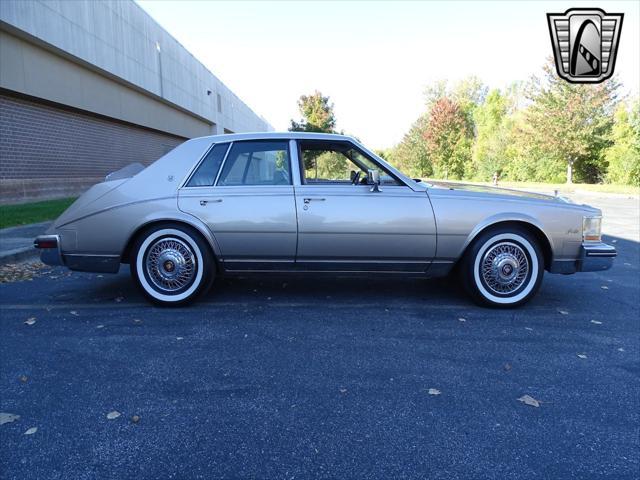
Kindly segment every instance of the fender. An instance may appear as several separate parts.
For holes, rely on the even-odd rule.
[[[552,240],[546,232],[539,220],[529,215],[518,212],[503,212],[486,218],[475,226],[471,232],[467,237],[462,249],[463,253],[469,245],[482,231],[491,226],[500,223],[512,221],[526,223],[535,226],[544,236],[547,240],[551,248],[551,252],[555,252],[554,244]]]

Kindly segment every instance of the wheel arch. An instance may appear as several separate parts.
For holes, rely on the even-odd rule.
[[[215,238],[210,230],[202,223],[193,218],[168,218],[157,218],[149,219],[138,226],[130,235],[121,254],[121,263],[129,263],[131,252],[137,239],[144,231],[154,227],[173,224],[182,225],[196,230],[206,242],[210,249],[219,272],[222,265],[222,258]]]
[[[468,236],[463,247],[462,252],[458,261],[464,257],[470,247],[478,236],[491,229],[509,226],[516,226],[523,228],[535,237],[542,250],[544,258],[544,268],[548,271],[553,260],[553,244],[551,239],[544,231],[539,222],[532,217],[521,215],[515,216],[504,216],[491,218],[477,225]]]

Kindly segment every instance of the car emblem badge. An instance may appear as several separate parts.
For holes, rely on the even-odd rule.
[[[624,13],[608,14],[600,9],[575,8],[567,10],[564,14],[558,13],[551,13],[547,14],[548,23],[555,60],[556,70],[559,76],[570,83],[599,83],[611,77],[614,72],[617,51]]]

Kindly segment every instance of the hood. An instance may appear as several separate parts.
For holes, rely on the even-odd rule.
[[[569,200],[563,197],[544,194],[503,188],[494,187],[483,185],[470,184],[453,182],[439,181],[430,181],[428,182],[423,182],[426,186],[431,188],[473,192],[478,193],[500,195],[506,195],[524,198],[571,203]]]

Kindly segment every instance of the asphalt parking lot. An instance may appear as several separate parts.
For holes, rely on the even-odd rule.
[[[614,243],[620,252],[612,271],[564,276],[546,275],[541,292],[530,304],[518,310],[498,311],[474,307],[452,282],[416,280],[275,278],[219,280],[206,299],[187,309],[150,308],[134,288],[125,268],[117,276],[71,273],[56,268],[29,281],[0,284],[0,412],[20,415],[20,419],[0,426],[0,477],[9,479],[178,478],[476,478],[637,479],[640,466],[640,259],[638,198],[575,196],[604,209],[606,240]],[[517,400],[525,394],[540,401],[538,408]],[[122,414],[113,420],[106,417],[113,410]]]

